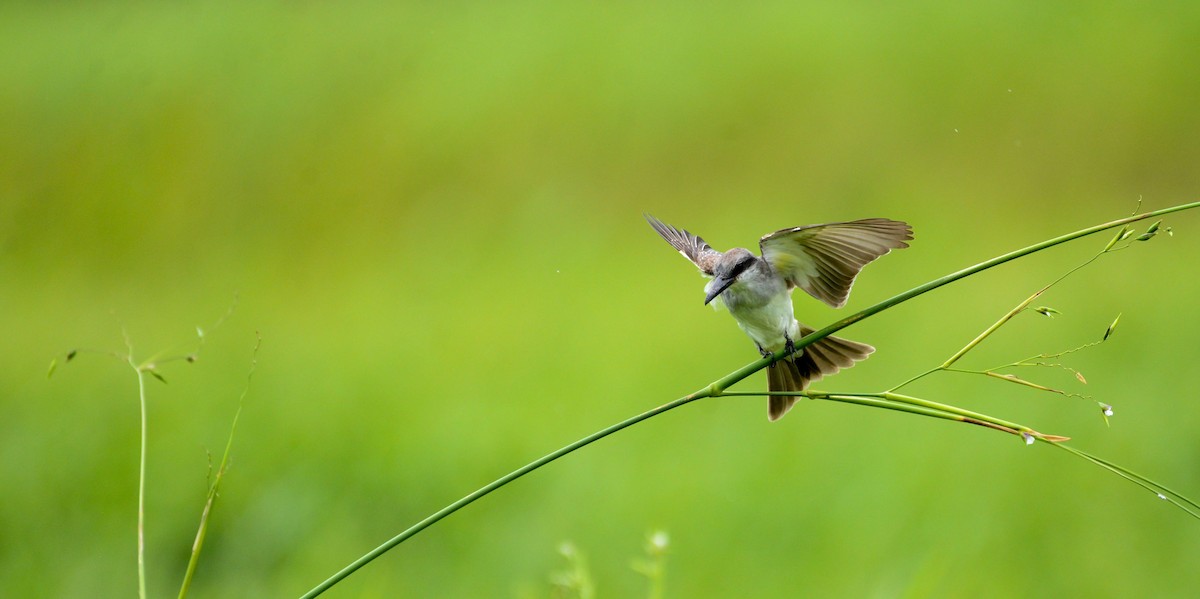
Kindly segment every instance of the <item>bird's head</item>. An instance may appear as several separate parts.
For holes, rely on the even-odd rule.
[[[735,283],[741,275],[759,259],[748,250],[743,248],[734,248],[720,256],[713,270],[713,279],[707,288],[707,294],[704,304],[708,304]]]

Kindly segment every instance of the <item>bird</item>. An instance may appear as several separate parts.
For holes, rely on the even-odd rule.
[[[784,351],[792,355],[768,368],[768,389],[772,392],[802,392],[813,382],[867,358],[875,350],[872,346],[830,335],[792,354],[795,341],[814,332],[812,328],[798,322],[794,315],[791,292],[797,287],[833,308],[844,307],[857,275],[867,264],[895,249],[906,248],[912,238],[912,227],[905,222],[883,218],[871,218],[852,221],[807,225],[783,229],[764,235],[759,242],[761,257],[741,246],[722,252],[715,250],[701,237],[664,223],[649,214],[643,214],[653,229],[711,280],[706,284],[704,305],[716,302],[725,306],[741,328],[755,343],[763,358]],[[772,422],[780,419],[793,407],[799,396],[770,395],[768,417]]]

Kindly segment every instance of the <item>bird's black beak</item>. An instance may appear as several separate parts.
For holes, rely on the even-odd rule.
[[[714,299],[722,293],[736,281],[736,277],[718,277],[713,280],[713,283],[711,289],[707,295],[704,302],[706,306],[708,304]]]

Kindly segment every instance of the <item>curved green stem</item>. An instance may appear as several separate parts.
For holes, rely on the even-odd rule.
[[[302,596],[305,599],[316,597],[335,584],[363,566],[399,544],[461,508],[518,478],[582,447],[637,423],[690,402],[710,396],[707,390],[701,390],[658,407],[603,429],[546,455],[506,475],[445,507],[407,529],[353,562]]]
[[[302,596],[306,599],[315,597],[387,551],[452,513],[497,489],[561,457],[625,428],[654,416],[702,398],[720,396],[729,387],[777,361],[786,358],[789,353],[779,352],[774,355],[753,362],[717,380],[700,390],[654,409],[601,430],[542,457],[508,474],[443,508],[353,562]],[[955,272],[914,288],[878,303],[802,338],[794,343],[796,351],[859,321],[942,286],[1012,260],[1101,231],[1134,222],[1174,212],[1200,207],[1200,201],[1143,213],[1097,225],[1032,245]]]

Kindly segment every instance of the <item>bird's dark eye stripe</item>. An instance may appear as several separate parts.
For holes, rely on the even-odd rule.
[[[754,263],[755,259],[752,256],[747,258],[736,264],[733,270],[730,275],[730,277],[735,277],[739,275],[747,269]]]

